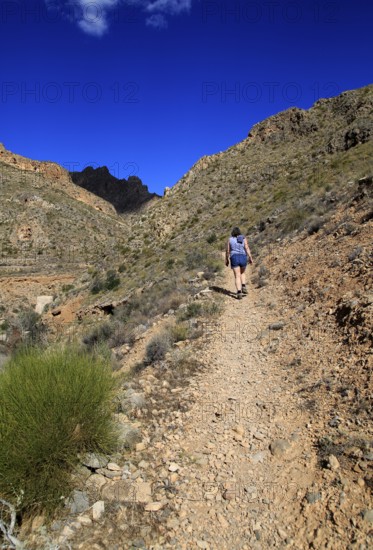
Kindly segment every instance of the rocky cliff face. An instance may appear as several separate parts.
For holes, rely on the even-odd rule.
[[[323,135],[324,150],[329,153],[347,150],[361,143],[365,143],[370,140],[373,134],[373,123],[371,115],[373,106],[371,87],[367,87],[363,89],[345,92],[335,98],[321,99],[315,103],[313,107],[307,111],[294,107],[269,118],[255,125],[248,134],[249,142],[258,143],[274,144],[284,140],[288,141],[294,138],[306,137],[313,140],[316,133]]]
[[[125,220],[116,214],[114,207],[101,198],[74,184],[68,172],[56,163],[35,161],[13,153],[0,146],[0,186],[1,190],[0,213],[0,277],[8,277],[20,274],[55,274],[59,270],[76,271],[80,265],[86,268],[87,263],[103,258],[109,252],[113,255],[125,241],[127,232]],[[4,289],[7,284],[1,279],[0,310],[7,301]],[[29,290],[29,286],[26,281],[23,286]],[[20,295],[16,288],[17,301]],[[21,303],[26,304],[25,299],[20,299]]]
[[[69,196],[107,214],[111,214],[115,213],[114,209],[104,201],[92,194],[91,194],[73,184],[68,171],[56,163],[47,161],[38,161],[27,158],[7,150],[1,142],[0,145],[0,163],[3,167],[0,174],[3,180],[9,167],[17,170],[19,175],[18,179],[25,182],[25,191],[29,191],[30,183],[35,183],[35,178],[46,178],[50,187],[62,189]]]
[[[81,172],[72,172],[71,175],[73,182],[100,197],[112,204],[118,213],[122,213],[136,210],[144,203],[157,196],[155,193],[149,193],[147,186],[143,184],[139,178],[135,176],[131,176],[127,179],[119,179],[111,174],[106,166],[95,169],[91,167],[86,168]]]

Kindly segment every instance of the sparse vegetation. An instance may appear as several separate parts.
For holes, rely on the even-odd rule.
[[[308,216],[308,214],[304,208],[294,208],[288,212],[287,216],[283,219],[283,226],[285,233],[292,232],[301,228]]]
[[[69,291],[74,289],[74,285],[72,284],[65,284],[63,285],[62,286],[62,292],[66,293],[69,292]]]
[[[210,244],[216,243],[217,239],[216,233],[211,233],[207,238],[207,242]]]
[[[207,253],[203,251],[196,249],[192,249],[187,252],[185,260],[185,264],[187,268],[191,270],[200,268],[201,269],[203,268],[206,262],[207,258]]]
[[[166,331],[154,336],[147,346],[144,360],[146,364],[150,364],[165,359],[166,353],[170,350],[172,342],[172,338],[169,331]]]
[[[182,323],[177,323],[171,327],[171,336],[173,341],[176,342],[187,340],[189,331],[187,325]]]
[[[117,273],[113,270],[108,270],[106,274],[106,278],[104,279],[100,278],[97,274],[94,274],[94,278],[91,285],[91,294],[97,294],[104,290],[108,290],[108,291],[116,289],[120,284],[120,279]]]
[[[190,319],[197,316],[201,314],[202,310],[202,304],[198,302],[194,301],[187,305],[187,307],[181,311],[178,315],[179,320],[185,320]]]
[[[105,284],[105,288],[110,291],[115,289],[119,286],[120,282],[120,278],[118,276],[115,271],[111,270],[107,272],[107,274]]]
[[[86,451],[109,451],[114,448],[116,439],[111,414],[111,402],[114,385],[109,365],[100,357],[84,353],[76,348],[63,348],[40,351],[36,348],[29,348],[15,355],[0,374],[1,405],[0,410],[0,493],[16,506],[19,514],[39,510],[49,513],[62,504],[71,487],[70,469],[78,462],[77,454]]]
[[[96,325],[90,333],[83,337],[83,342],[87,347],[88,349],[92,349],[96,345],[108,341],[113,333],[114,329],[114,325],[107,321]]]
[[[15,328],[19,330],[20,334],[18,341],[24,345],[41,345],[46,337],[47,329],[39,314],[35,312],[32,308],[21,310],[21,311],[15,321]]]
[[[324,220],[322,218],[318,217],[315,218],[314,218],[308,223],[307,230],[308,234],[311,235],[317,233],[323,225],[324,224]]]

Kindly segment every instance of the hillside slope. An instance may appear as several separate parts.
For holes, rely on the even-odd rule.
[[[74,288],[64,292],[54,286],[56,310],[45,312],[42,319],[53,329],[62,318],[66,335],[74,334],[87,345],[106,343],[111,348],[120,388],[118,416],[137,434],[139,443],[106,460],[119,463],[115,474],[103,468],[84,471],[79,487],[88,494],[89,505],[104,499],[106,507],[97,524],[91,509],[71,514],[47,537],[76,548],[106,547],[197,548],[368,548],[371,536],[372,507],[372,281],[373,85],[318,102],[308,111],[290,109],[254,126],[246,139],[222,153],[201,159],[163,198],[147,202],[139,212],[121,217],[99,211],[70,197],[44,174],[19,179],[22,172],[6,163],[4,186],[6,198],[1,211],[4,242],[18,260],[22,257],[22,223],[34,220],[43,229],[31,243],[45,249],[74,242],[80,255],[86,249],[97,254],[84,259]],[[236,303],[231,274],[219,275],[223,268],[221,251],[232,226],[238,224],[248,236],[254,255],[250,297]],[[161,360],[144,361],[148,343],[167,326],[176,326],[175,346]],[[23,533],[30,535],[29,548],[42,548],[46,531],[28,530],[26,522]],[[35,263],[36,274],[54,275],[57,268],[46,260]],[[232,421],[231,407],[240,399],[246,415],[240,422]],[[118,285],[103,285],[103,274],[110,268],[120,277]],[[0,283],[14,284],[20,284],[14,267]],[[14,294],[7,297],[4,319],[11,315]],[[134,499],[120,491],[132,483]],[[142,406],[128,406],[134,393]],[[208,399],[209,405],[207,420],[200,415]],[[217,317],[219,297],[226,309]],[[244,492],[232,496],[232,484]],[[229,416],[214,409],[217,402]],[[32,276],[22,282],[27,291]],[[62,266],[65,275],[77,272]],[[200,487],[214,488],[201,495]]]
[[[291,229],[297,229],[313,215],[322,215],[327,207],[322,202],[330,191],[339,194],[348,189],[348,181],[367,175],[371,169],[373,122],[373,86],[351,91],[334,98],[319,100],[308,112],[293,107],[254,126],[246,139],[224,152],[200,159],[167,194],[164,200],[149,206],[149,217],[159,221],[167,219],[167,225],[159,231],[168,239],[171,234],[177,243],[192,233],[194,239],[215,232],[220,240],[222,234],[230,225],[241,224],[246,232],[250,233],[261,224],[272,224],[274,232],[267,228],[268,235],[277,238]]]
[[[0,296],[1,312],[17,305],[35,304],[37,294],[60,294],[62,285],[73,281],[80,276],[86,274],[89,266],[99,266],[106,256],[116,254],[118,263],[121,258],[120,250],[128,239],[129,229],[124,219],[118,216],[111,205],[73,183],[67,171],[55,163],[33,161],[0,148],[1,201],[0,206],[0,274],[2,291]],[[52,284],[47,276],[54,280]],[[57,278],[60,274],[60,285]]]
[[[35,252],[50,252],[58,248],[60,253],[68,248],[76,247],[82,253],[82,241],[88,240],[93,243],[97,238],[104,243],[109,226],[119,236],[119,226],[125,222],[116,215],[114,208],[105,201],[74,184],[66,170],[54,163],[33,161],[7,151],[2,146],[0,153],[1,187],[2,192],[1,213],[1,248],[4,252],[8,246],[16,257],[22,254],[22,243],[28,243]],[[97,233],[93,239],[93,233]]]
[[[371,540],[373,431],[371,421],[372,394],[371,329],[373,319],[371,238],[373,222],[365,216],[372,204],[372,179],[356,184],[357,192],[349,204],[338,206],[328,222],[317,233],[296,235],[263,250],[263,264],[254,266],[248,296],[238,303],[234,298],[233,278],[228,268],[194,304],[206,306],[221,295],[225,309],[219,317],[190,319],[201,328],[200,339],[181,342],[162,360],[137,370],[122,386],[120,399],[124,400],[125,419],[143,438],[134,448],[114,457],[119,465],[113,479],[112,472],[97,468],[80,488],[89,492],[90,502],[105,501],[105,512],[97,520],[90,510],[65,518],[61,528],[49,540],[79,548],[143,547],[158,550],[169,548],[257,550],[271,548],[369,548]],[[138,339],[121,363],[123,371],[140,361],[149,342],[179,315],[179,311],[158,318],[155,324]],[[30,548],[40,548],[45,541],[44,532],[30,534]]]

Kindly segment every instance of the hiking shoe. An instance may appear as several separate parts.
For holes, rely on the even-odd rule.
[[[242,295],[243,296],[241,291],[238,291],[237,294],[237,299],[240,300],[242,299]]]
[[[248,293],[247,289],[245,288],[247,287],[242,287],[242,294],[247,295]]]

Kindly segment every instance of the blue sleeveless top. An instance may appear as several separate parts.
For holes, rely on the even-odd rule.
[[[230,245],[230,257],[236,254],[245,255],[246,255],[246,253],[244,245],[244,241],[245,237],[242,235],[237,236],[239,237],[230,237],[229,241]]]

